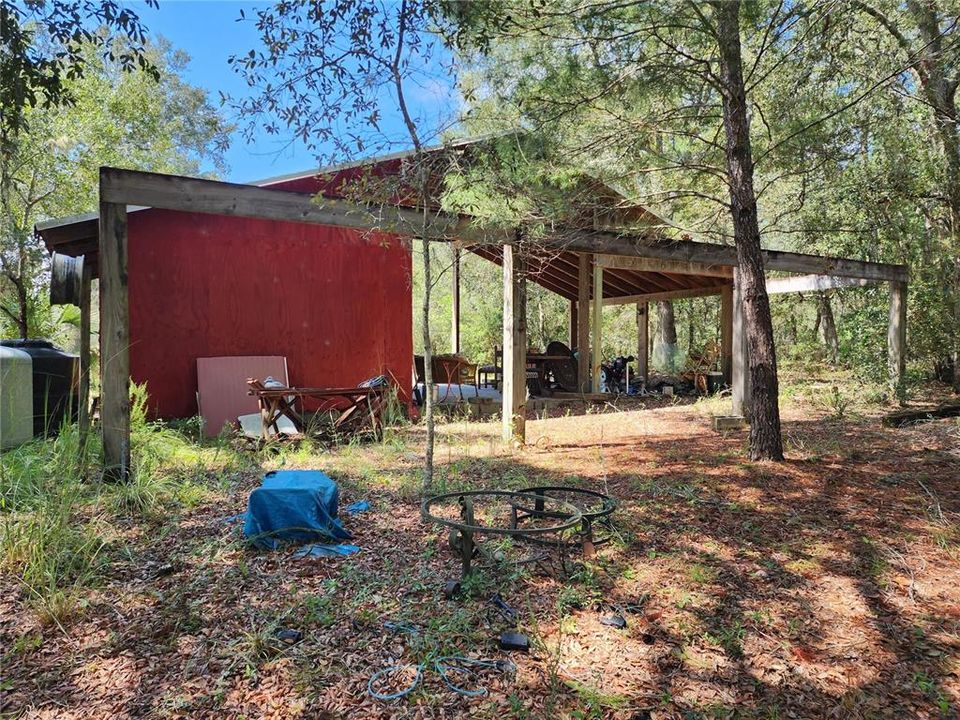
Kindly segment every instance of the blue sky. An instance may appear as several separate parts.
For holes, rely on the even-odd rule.
[[[252,19],[257,9],[270,3],[233,0],[160,0],[159,9],[154,9],[141,2],[132,1],[126,4],[139,14],[152,35],[161,35],[191,56],[191,62],[184,74],[187,81],[208,90],[212,103],[218,103],[220,91],[237,97],[249,92],[243,79],[228,66],[227,61],[232,54],[243,54],[260,47],[260,39]],[[288,136],[279,138],[260,131],[250,144],[237,132],[226,155],[229,170],[226,180],[245,182],[316,167],[317,163],[312,153]],[[416,103],[423,113],[434,120],[440,116],[448,119],[457,100],[451,98],[450,84],[441,81],[430,87],[416,88]],[[403,138],[402,126],[388,106],[384,106],[384,132]],[[237,22],[242,10],[246,13],[246,21]]]

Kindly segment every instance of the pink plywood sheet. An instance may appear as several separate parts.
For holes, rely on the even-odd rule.
[[[198,396],[199,410],[204,422],[204,432],[207,437],[217,437],[226,423],[235,426],[238,416],[259,412],[257,399],[247,394],[248,388],[245,381],[249,378],[263,379],[270,376],[288,385],[287,363],[285,356],[227,356],[217,357],[197,358]]]

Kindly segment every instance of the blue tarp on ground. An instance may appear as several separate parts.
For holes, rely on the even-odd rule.
[[[322,539],[342,540],[352,537],[338,519],[338,488],[335,482],[323,472],[312,470],[271,471],[265,475],[261,486],[252,492],[249,499],[243,534],[254,544],[265,549],[274,549],[284,540],[307,542]]]
[[[361,547],[349,544],[309,544],[301,547],[293,553],[293,558],[322,557],[332,557],[347,556],[359,552]]]

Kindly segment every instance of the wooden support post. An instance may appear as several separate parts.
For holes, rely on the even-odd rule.
[[[578,323],[579,319],[577,301],[575,300],[569,300],[569,332],[568,336],[570,348],[575,348],[577,343]]]
[[[578,352],[578,383],[580,391],[587,392],[590,388],[590,338],[589,334],[591,286],[591,264],[592,256],[588,253],[579,253],[578,282],[578,310],[577,341],[576,345]]]
[[[637,352],[637,373],[639,377],[644,384],[647,382],[649,374],[649,307],[648,303],[637,303],[637,327],[638,331]]]
[[[81,437],[81,442],[85,441],[90,425],[90,381],[91,359],[91,297],[92,267],[88,258],[84,258],[80,292],[80,334],[79,343],[80,365],[78,408],[78,424]]]
[[[907,282],[890,282],[890,295],[888,337],[888,369],[890,386],[901,402],[905,399],[904,384],[906,365],[906,335],[907,313]]]
[[[724,383],[730,385],[732,378],[733,348],[732,350],[733,332],[733,289],[732,286],[723,289],[721,296],[720,329],[721,345],[720,367]]]
[[[503,324],[503,362],[502,427],[504,441],[525,444],[526,366],[527,335],[526,328],[526,282],[523,260],[517,247],[513,245],[505,245],[503,251],[503,287],[504,291]]]
[[[127,480],[130,469],[129,325],[127,262],[127,214],[125,205],[101,201],[99,220],[99,243],[101,371],[101,424],[103,436],[104,477],[115,480]]]
[[[452,281],[451,331],[451,352],[454,354],[459,354],[461,345],[460,330],[460,250],[454,247],[452,251],[453,253],[453,260],[451,269]]]
[[[602,360],[602,328],[603,288],[603,266],[595,261],[593,271],[592,356],[592,392],[600,393],[600,371]]]
[[[731,364],[732,414],[749,418],[750,394],[750,372],[743,299],[741,286],[738,280],[738,272],[735,270],[732,294],[732,303],[731,343],[732,359]]]

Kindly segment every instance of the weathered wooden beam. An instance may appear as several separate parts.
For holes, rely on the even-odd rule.
[[[863,278],[823,275],[803,275],[805,276],[766,278],[766,286],[768,294],[782,294],[786,293],[815,291],[839,288],[867,286],[879,281]]]
[[[126,480],[130,471],[129,319],[127,261],[127,213],[124,205],[110,202],[100,202],[99,249],[100,266],[101,416],[103,440],[104,475],[110,479]]]
[[[100,202],[231,216],[248,217],[384,231],[416,236],[422,231],[423,215],[418,209],[401,207],[391,203],[365,204],[335,199],[318,200],[312,195],[240,184],[105,167],[101,169]],[[443,213],[432,213],[428,222],[431,238],[438,240],[469,238],[475,242],[496,243],[508,242],[513,235],[502,229],[494,228],[480,230],[472,227],[469,220]]]
[[[526,369],[527,332],[526,325],[526,283],[523,259],[517,247],[511,244],[503,247],[503,380],[502,403],[502,434],[504,441],[525,444]]]
[[[600,392],[600,373],[602,361],[602,316],[603,300],[602,296],[603,288],[603,267],[598,263],[594,261],[593,270],[593,297],[591,329],[592,333],[591,346],[592,350],[591,375],[591,388],[594,393]]]
[[[604,305],[615,305],[642,302],[652,302],[660,300],[673,299],[678,299],[718,295],[722,293],[724,285],[718,285],[710,287],[685,289],[662,292],[606,298],[602,301]]]
[[[608,232],[569,230],[548,240],[552,246],[563,247],[570,251],[693,262],[711,266],[737,267],[736,249],[732,246],[683,240],[668,240]],[[906,266],[772,250],[763,250],[764,269],[778,271],[869,278],[867,279],[907,281],[908,275]]]
[[[91,290],[93,271],[91,264],[84,259],[80,292],[80,333],[79,344],[80,366],[78,409],[78,426],[82,442],[85,441],[90,427],[90,396],[91,346]]]
[[[638,272],[662,272],[674,274],[732,278],[733,268],[727,266],[706,264],[688,261],[614,255],[600,255],[600,261],[604,268],[630,270]]]
[[[637,360],[637,374],[644,383],[648,380],[649,374],[649,305],[645,302],[637,303]]]
[[[721,293],[720,331],[721,343],[720,365],[724,383],[730,384],[732,377],[733,349],[733,286],[725,286]]]
[[[577,348],[578,352],[578,383],[580,391],[587,391],[590,385],[590,300],[592,292],[591,285],[591,268],[592,256],[586,252],[579,255],[578,304]]]
[[[746,323],[744,311],[744,300],[741,287],[737,278],[738,273],[735,271],[732,293],[732,341],[731,346],[732,352],[731,375],[732,405],[732,414],[749,418],[750,402],[750,373]]]
[[[367,229],[376,229],[413,235],[419,234],[423,215],[414,208],[401,208],[391,204],[369,205],[329,199],[317,203],[312,196],[239,184],[101,167],[101,201],[223,215],[252,217]],[[537,241],[546,248],[561,250],[699,263],[704,265],[734,267],[738,263],[734,246],[589,230],[573,229]],[[906,266],[771,250],[762,252],[766,270],[857,277],[879,280],[908,281]],[[512,240],[512,232],[505,228],[477,228],[470,219],[433,212],[429,228],[432,238],[439,240],[465,240],[475,243],[501,244]]]
[[[460,332],[461,327],[460,318],[460,250],[457,248],[452,248],[453,256],[451,270],[451,352],[455,354],[459,354],[461,345]]]
[[[904,397],[904,382],[906,367],[907,294],[907,282],[890,282],[890,295],[888,337],[888,369],[890,385],[902,403]]]

